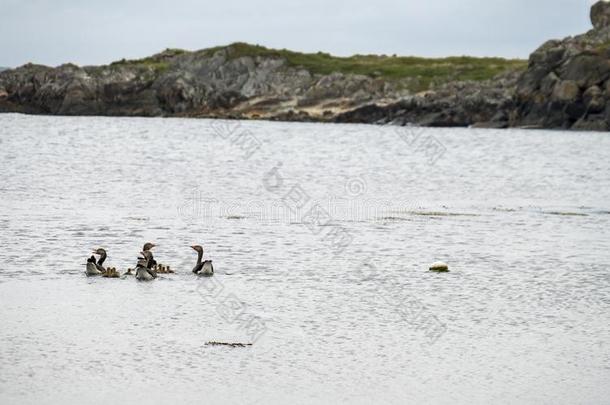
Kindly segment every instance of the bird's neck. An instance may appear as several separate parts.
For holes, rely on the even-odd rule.
[[[203,253],[202,251],[198,251],[198,255],[197,264],[201,264],[202,261]]]
[[[104,253],[100,255],[100,259],[98,260],[97,264],[102,265],[106,258],[106,253]]]
[[[151,269],[153,265],[154,258],[151,252],[149,252],[149,256],[147,260],[146,267],[146,268]]]

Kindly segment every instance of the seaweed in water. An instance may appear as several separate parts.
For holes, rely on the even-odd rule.
[[[252,346],[252,344],[250,343],[229,343],[225,342],[209,341],[211,342],[207,342],[206,345],[216,346],[220,346],[239,347],[243,347]]]

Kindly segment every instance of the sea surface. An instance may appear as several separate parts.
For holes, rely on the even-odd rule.
[[[610,135],[606,133],[464,129],[430,129],[351,125],[224,121],[197,119],[58,117],[1,114],[0,119],[0,404],[339,404],[609,404],[610,393]],[[176,271],[149,282],[84,276],[85,262],[96,247],[108,250],[107,264],[123,273],[132,266],[146,241],[155,242],[155,259]],[[217,273],[211,278],[199,278],[190,272],[197,258],[192,244],[202,244]],[[451,271],[439,274],[427,271],[433,261],[446,261]],[[209,342],[252,344],[244,347],[218,346]]]

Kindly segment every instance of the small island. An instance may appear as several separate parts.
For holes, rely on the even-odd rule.
[[[16,112],[34,114],[73,115],[193,117],[411,125],[439,127],[468,126],[499,128],[513,127],[607,131],[610,127],[610,111],[607,107],[610,91],[610,4],[600,1],[591,8],[592,30],[581,35],[560,40],[550,40],[532,53],[528,61],[498,58],[450,57],[438,59],[389,55],[356,55],[349,57],[336,57],[326,53],[307,54],[242,43],[196,51],[172,49],[138,60],[122,60],[103,66],[78,66],[67,63],[56,68],[31,64],[0,72],[0,112]]]

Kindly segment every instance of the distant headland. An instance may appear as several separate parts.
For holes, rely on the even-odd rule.
[[[357,55],[350,57],[335,57],[325,53],[308,54],[241,43],[196,51],[169,49],[150,57],[136,60],[122,60],[103,66],[80,66],[65,64],[55,68],[30,64],[0,72],[0,112],[18,112],[34,114],[128,116],[165,116],[365,123],[434,126],[518,127],[606,131],[610,128],[610,3],[600,1],[591,8],[592,30],[579,36],[548,41],[530,55],[529,61],[498,58],[452,57],[436,59],[390,55]]]

